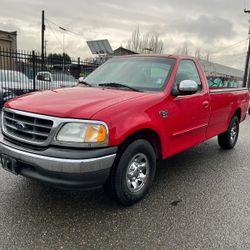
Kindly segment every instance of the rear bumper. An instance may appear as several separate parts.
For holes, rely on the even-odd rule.
[[[31,178],[45,182],[52,185],[67,188],[90,188],[103,185],[107,179],[116,156],[116,147],[112,148],[80,151],[77,149],[67,149],[67,150],[59,148],[51,148],[44,150],[36,151],[19,146],[1,138],[0,143],[0,153],[5,157],[9,158],[15,162],[15,168],[13,172]]]

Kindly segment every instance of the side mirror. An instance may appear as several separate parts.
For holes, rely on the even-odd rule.
[[[178,86],[178,89],[177,89],[173,91],[172,90],[172,95],[176,96],[181,95],[190,95],[195,94],[198,90],[198,85],[195,81],[191,80],[183,80],[183,82],[182,80]]]

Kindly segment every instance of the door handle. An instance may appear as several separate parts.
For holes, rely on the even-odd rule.
[[[205,101],[202,103],[204,108],[208,108],[209,106],[209,102],[207,101]]]

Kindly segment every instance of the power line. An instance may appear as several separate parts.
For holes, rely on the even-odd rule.
[[[241,66],[241,68],[244,68],[245,59],[246,58],[242,57]],[[244,51],[247,51],[247,49],[249,41],[246,41],[244,49]]]
[[[55,37],[58,42],[62,45],[62,43],[56,34],[54,30],[50,25],[47,21],[47,23],[50,30],[51,30]]]
[[[62,43],[56,34],[54,29],[51,27],[49,23],[48,22],[48,26],[50,30],[51,30],[55,37],[58,42],[62,44]]]
[[[48,23],[49,22],[54,25],[58,27],[61,27],[59,25],[52,21],[47,18],[45,19]]]
[[[223,48],[217,51],[211,53],[211,54],[215,54],[220,53],[220,52],[228,49],[234,47],[238,47],[239,45],[247,40],[248,40],[248,38],[243,40],[242,40],[235,43],[229,46]]]
[[[212,60],[225,59],[227,59],[229,57],[238,57],[246,54],[248,52],[244,51],[246,52],[234,54],[221,56],[219,57],[212,58]]]
[[[46,21],[49,25],[49,23],[54,25],[55,26],[62,32],[63,32],[63,44],[62,42],[63,50],[64,52],[64,37],[65,33],[68,35],[72,35],[81,37],[83,43],[86,42],[82,39],[82,35],[72,31],[68,29],[63,27],[52,21],[47,18],[46,17]],[[50,28],[52,29],[51,25]],[[59,40],[58,38],[57,40]]]
[[[46,18],[47,22],[49,22],[54,25],[56,26],[61,30],[65,32],[67,32],[77,36],[81,36],[82,38],[82,35],[72,31],[67,28],[65,28],[48,19],[49,18]]]

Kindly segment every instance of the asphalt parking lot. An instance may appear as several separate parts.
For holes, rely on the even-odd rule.
[[[121,207],[104,195],[102,190],[83,192],[56,190],[39,183],[20,176],[17,177],[0,169],[0,249],[158,249],[250,249],[250,117],[242,124],[240,137],[236,149],[229,151],[220,150],[215,139],[180,154],[159,164],[156,180],[149,195],[140,203],[128,208]]]

